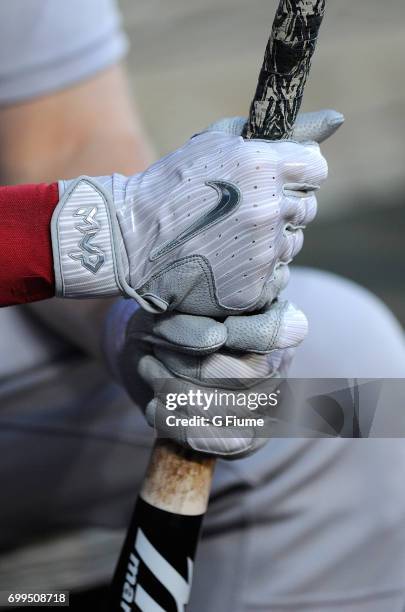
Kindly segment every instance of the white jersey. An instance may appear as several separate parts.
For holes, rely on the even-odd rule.
[[[0,22],[1,26],[0,47],[0,104],[17,102],[60,89],[91,76],[122,58],[127,48],[127,40],[120,26],[120,17],[114,0],[14,0],[0,3]]]

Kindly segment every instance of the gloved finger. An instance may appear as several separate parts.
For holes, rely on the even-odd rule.
[[[136,333],[139,339],[154,345],[192,354],[208,354],[216,351],[225,344],[227,332],[225,327],[220,323],[209,317],[195,316],[185,314],[173,313],[150,317],[148,321],[143,318],[145,325],[138,325]],[[131,337],[135,339],[135,334],[131,332]]]
[[[280,259],[289,263],[295,258],[302,249],[304,242],[304,234],[301,228],[289,224],[285,226],[284,231],[285,242],[280,252]]]
[[[334,110],[327,109],[309,113],[300,113],[295,124],[291,139],[300,142],[314,141],[320,143],[331,137],[344,122],[344,116],[340,113]],[[246,117],[233,117],[219,120],[208,127],[206,131],[221,131],[231,135],[241,136],[246,122]]]
[[[283,153],[283,158],[280,164],[281,178],[283,181],[283,191],[294,191],[311,194],[319,188],[326,179],[328,175],[328,166],[326,160],[321,153],[319,146],[316,142],[309,142],[298,145],[294,142],[286,141],[281,144]],[[300,147],[299,163],[297,160],[297,147]]]
[[[304,242],[304,235],[303,231],[311,221],[315,218],[317,210],[317,198],[313,195],[306,197],[289,195],[286,199],[283,209],[284,218],[289,221],[284,225],[283,233],[285,240],[284,244],[280,249],[279,257],[282,262],[290,263],[302,249]]]
[[[147,422],[151,427],[155,427],[156,419],[156,413],[158,408],[159,402],[157,398],[153,398],[147,405],[145,411],[145,417],[147,421]]]
[[[166,343],[174,350],[178,349],[183,352],[208,354],[216,351],[225,344],[226,340],[227,331],[223,324],[209,317],[197,316],[176,313],[163,316],[156,317],[153,328],[153,334],[159,339]]]
[[[229,316],[224,323],[228,330],[228,335],[226,346],[231,350],[264,354],[268,353],[276,349],[284,349],[298,346],[306,336],[308,331],[308,322],[303,312],[288,302],[276,302],[268,307],[265,312],[257,315],[243,316]]]
[[[248,437],[240,438],[242,437],[229,438],[229,431],[225,430],[222,439],[218,434],[216,441],[210,440],[212,439],[191,437],[188,438],[188,444],[196,451],[213,455],[229,461],[241,459],[255,453],[269,441],[269,438]]]
[[[228,459],[238,459],[253,453],[266,443],[266,439],[256,437],[254,427],[235,428],[235,437],[230,437],[230,427],[209,426],[204,428],[204,437],[202,437],[202,427],[190,425],[186,427],[178,425],[171,425],[167,417],[175,417],[175,413],[168,412],[159,399],[154,397],[146,407],[145,416],[149,425],[157,430],[160,436],[172,440],[182,446],[205,454],[212,455]],[[186,416],[182,414],[182,419]]]
[[[283,201],[282,214],[284,220],[296,225],[305,225],[307,213],[307,206],[306,201],[315,196],[303,196],[298,192],[292,192],[286,189],[284,192],[285,197]]]
[[[151,355],[146,355],[141,358],[138,364],[138,372],[142,379],[152,388],[155,393],[158,393],[162,388],[166,381],[173,378],[172,374],[168,371],[160,361]]]
[[[230,389],[248,387],[251,379],[251,386],[258,379],[266,378],[273,375],[271,362],[264,355],[249,353],[242,355],[235,355],[219,352],[203,357],[188,355],[155,347],[155,354],[158,360],[176,377],[206,386],[213,385],[212,380],[221,380],[221,384]]]
[[[283,202],[283,218],[294,226],[299,226],[304,229],[308,224],[312,222],[316,215],[317,211],[317,198],[313,193],[307,194],[285,190],[285,198]]]
[[[300,226],[304,229],[316,216],[318,205],[316,197],[314,193],[309,193],[309,194],[298,191],[291,191],[287,189],[284,189],[284,193],[285,197],[283,201],[282,208],[283,219],[284,219],[293,225]]]
[[[229,427],[215,427],[212,437],[207,434],[203,437],[198,437],[191,432],[187,437],[187,442],[189,447],[198,452],[215,456],[230,460],[235,459],[239,459],[253,453],[266,443],[266,439],[261,439],[255,438],[255,433],[253,428],[238,428],[238,437],[229,437]]]
[[[334,110],[329,109],[308,113],[303,113],[299,114],[294,127],[293,135],[293,139],[299,142],[316,141],[314,142],[321,143],[333,135],[345,121],[344,115]]]
[[[244,117],[237,116],[235,117],[229,117],[221,119],[209,125],[204,131],[208,132],[215,131],[223,132],[227,134],[237,136],[241,136],[244,128],[248,118]]]

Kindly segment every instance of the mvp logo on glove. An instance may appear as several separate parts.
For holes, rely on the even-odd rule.
[[[206,185],[215,189],[218,193],[219,198],[216,205],[175,238],[151,251],[149,259],[154,261],[166,255],[173,250],[187,242],[205,229],[226,218],[237,209],[243,199],[240,190],[235,184],[225,181],[206,181]]]
[[[99,233],[100,227],[96,217],[98,211],[97,206],[93,208],[81,208],[76,211],[75,216],[82,218],[83,223],[77,223],[75,227],[83,236],[79,244],[80,251],[68,253],[71,259],[80,261],[81,265],[94,274],[102,267],[105,261],[104,254],[97,245],[91,243],[92,239]]]

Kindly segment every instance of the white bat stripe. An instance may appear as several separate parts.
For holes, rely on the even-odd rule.
[[[139,583],[136,588],[134,602],[142,612],[165,612],[164,608],[161,607],[143,588]]]
[[[186,582],[182,576],[167,561],[151,543],[139,527],[136,537],[135,544],[135,548],[139,556],[148,568],[158,580],[169,592],[175,600],[178,612],[183,612],[189,599],[191,581],[192,579],[192,561],[188,558],[189,575],[189,582]]]

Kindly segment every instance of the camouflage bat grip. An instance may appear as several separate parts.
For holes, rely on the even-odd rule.
[[[251,106],[249,118],[243,136],[249,139],[256,138],[272,140],[282,140],[290,137],[301,105],[305,85],[310,71],[312,57],[316,46],[319,30],[324,16],[326,0],[281,0],[277,11],[269,41],[267,45],[263,64],[259,77],[256,93]]]

